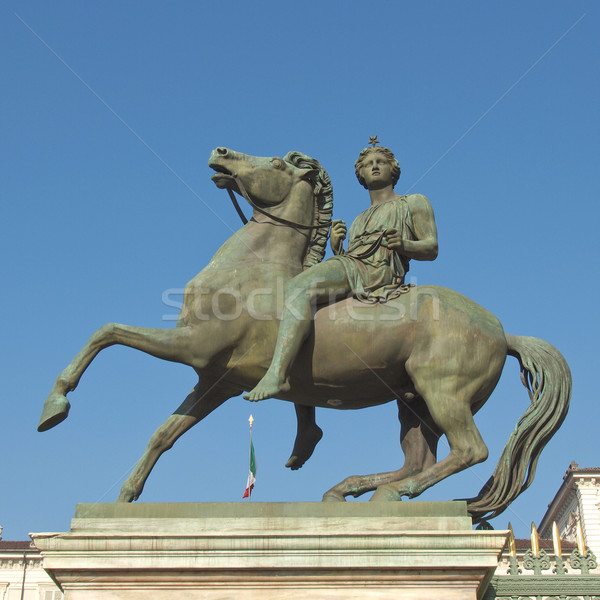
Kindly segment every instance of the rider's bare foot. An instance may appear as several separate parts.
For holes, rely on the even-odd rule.
[[[292,455],[287,462],[285,466],[292,470],[296,470],[302,467],[304,463],[308,460],[313,453],[316,446],[321,439],[323,435],[322,429],[315,424],[314,426],[302,432],[302,435],[297,437],[293,448]]]
[[[244,399],[254,402],[274,397],[283,392],[289,391],[290,387],[286,381],[281,382],[276,374],[272,374],[267,371],[265,375],[254,388],[253,390],[243,395]]]

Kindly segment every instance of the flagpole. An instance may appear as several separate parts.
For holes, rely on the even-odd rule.
[[[249,470],[251,469],[252,457],[252,427],[254,419],[253,418],[252,413],[249,418]],[[248,498],[249,503],[251,500],[251,490],[248,497]]]

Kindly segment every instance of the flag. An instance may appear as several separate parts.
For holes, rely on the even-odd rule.
[[[249,472],[246,489],[242,498],[250,498],[256,479],[256,464],[255,457],[254,448],[252,440],[252,427],[254,419],[252,415],[250,415],[249,420],[249,443],[250,449],[249,468]]]
[[[243,497],[244,498],[250,497],[256,480],[256,467],[254,447],[251,439],[250,441],[250,456],[249,473],[248,477],[247,484]]]

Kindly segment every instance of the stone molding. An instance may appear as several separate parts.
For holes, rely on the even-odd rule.
[[[482,594],[493,574],[508,532],[502,531],[474,531],[464,503],[364,503],[332,504],[316,503],[281,503],[166,505],[79,505],[70,532],[31,534],[42,554],[46,570],[63,586],[67,600],[150,599],[167,597],[171,600],[249,598],[297,600],[316,599],[402,598],[406,600],[474,600]]]
[[[11,554],[3,553],[0,556],[0,569],[23,569],[24,565],[24,558],[22,553]],[[42,569],[42,557],[39,555],[31,558],[28,554],[27,559],[27,569]]]

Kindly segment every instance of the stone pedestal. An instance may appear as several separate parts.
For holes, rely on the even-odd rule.
[[[500,531],[473,531],[463,502],[428,502],[362,503],[268,503],[130,504],[78,505],[70,532],[31,534],[43,556],[45,569],[63,589],[67,600],[182,600],[268,599],[286,600],[333,599],[474,600],[481,597],[495,569],[508,532]]]

